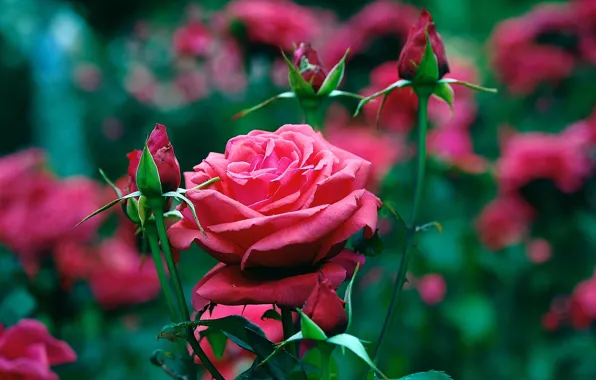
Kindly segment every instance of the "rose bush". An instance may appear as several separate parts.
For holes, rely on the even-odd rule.
[[[220,304],[234,305],[275,303],[283,306],[301,307],[318,282],[318,272],[322,272],[336,288],[351,275],[357,263],[364,258],[344,248],[348,238],[364,228],[364,237],[371,237],[376,229],[377,211],[381,204],[380,200],[364,188],[370,169],[370,162],[332,145],[308,125],[284,125],[275,132],[253,131],[247,135],[235,137],[228,142],[224,154],[212,153],[190,173],[185,173],[187,188],[192,188],[216,176],[221,179],[208,189],[187,191],[186,195],[193,203],[205,230],[204,236],[199,230],[189,209],[182,206],[183,219],[172,226],[168,231],[172,244],[179,249],[187,249],[194,241],[220,262],[195,287],[194,307],[200,307],[206,300]]]

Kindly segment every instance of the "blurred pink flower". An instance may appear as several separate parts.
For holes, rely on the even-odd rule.
[[[13,326],[5,328],[0,324],[0,378],[8,380],[57,380],[58,376],[49,367],[72,362],[77,360],[76,354],[66,342],[58,340],[52,337],[45,326],[41,322],[31,319],[23,319]]]
[[[396,37],[401,43],[396,46],[386,46],[398,53],[401,49],[407,38],[411,26],[417,20],[419,12],[416,8],[410,5],[388,0],[377,0],[365,6],[337,30],[333,34],[321,51],[324,63],[337,62],[343,57],[346,50],[350,48],[349,60],[364,52],[374,39],[386,36]],[[397,66],[395,62],[393,68],[397,73]]]
[[[590,174],[591,164],[585,152],[575,139],[565,139],[560,135],[548,134],[540,132],[516,134],[509,137],[502,148],[502,155],[496,163],[497,176],[500,188],[505,192],[515,191],[534,180],[541,179],[551,179],[561,191],[568,193],[574,192],[580,188],[585,178]]]
[[[380,119],[380,126],[393,131],[406,133],[416,124],[417,107],[418,101],[411,88],[395,89],[388,97],[383,108]],[[396,62],[392,61],[384,63],[373,69],[370,75],[370,85],[361,91],[361,95],[368,96],[385,88],[398,80]],[[368,103],[363,107],[364,116],[369,124],[374,125],[376,121],[378,110],[381,104],[381,97],[376,100]]]
[[[570,7],[566,4],[547,3],[538,5],[528,13],[520,17],[506,20],[500,23],[495,29],[491,38],[492,64],[501,80],[508,86],[511,92],[518,94],[526,94],[532,92],[540,83],[545,82],[555,84],[570,74],[574,67],[576,58],[572,53],[559,46],[538,43],[538,38],[549,33],[554,33],[564,35],[573,35],[578,33],[577,23]]]
[[[527,244],[526,249],[526,253],[529,259],[536,264],[543,263],[549,260],[552,256],[552,248],[547,240],[543,239],[533,239]]]
[[[480,239],[485,246],[494,251],[519,243],[527,235],[530,223],[534,216],[534,210],[523,200],[519,197],[511,195],[509,196],[500,196],[487,205],[481,213],[476,222],[476,228],[480,236]]]
[[[85,64],[80,64],[74,68],[73,73],[73,79],[75,83],[83,90],[90,92],[94,92],[98,90],[101,84],[102,80],[102,74],[101,69],[97,66],[93,64],[89,63],[83,63]]]
[[[440,160],[465,172],[475,174],[486,172],[489,164],[486,159],[474,153],[472,139],[468,130],[464,128],[457,128],[450,126],[448,127],[441,127],[431,130],[428,135],[428,146],[429,152]]]
[[[193,20],[175,31],[173,37],[173,47],[174,51],[177,55],[196,56],[206,56],[210,51],[213,40],[211,33],[204,24],[197,20]]]
[[[233,315],[240,315],[261,328],[269,340],[275,342],[279,342],[283,340],[283,329],[280,321],[272,319],[262,319],[263,314],[268,310],[272,309],[272,305],[260,305],[232,306],[216,305],[212,313],[207,312],[202,316],[201,320],[207,320],[218,319]],[[199,341],[201,346],[224,378],[229,379],[235,378],[241,373],[249,368],[254,359],[254,355],[242,349],[229,340],[227,341],[224,353],[221,359],[217,359],[207,339],[204,338]],[[203,327],[198,327],[195,331],[195,336],[200,340],[200,332],[206,329]],[[212,379],[208,373],[203,376],[204,380]],[[199,363],[199,359],[195,356],[195,362]]]
[[[444,299],[446,292],[446,283],[443,277],[439,274],[428,274],[419,278],[415,281],[415,285],[418,292],[422,300],[427,304],[432,305],[436,304],[440,302]]]
[[[314,40],[320,29],[315,13],[307,8],[294,3],[288,0],[234,0],[228,4],[225,10],[230,22],[240,21],[246,29],[248,40],[252,43],[271,45],[288,51],[293,49],[293,45],[301,42]]]

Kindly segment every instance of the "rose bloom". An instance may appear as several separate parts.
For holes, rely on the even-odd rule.
[[[502,150],[502,155],[496,163],[497,175],[500,188],[505,192],[514,191],[536,179],[551,179],[562,192],[570,193],[578,190],[591,172],[592,166],[584,148],[583,142],[573,139],[561,138],[565,135],[548,134],[540,132],[534,132],[509,136]]]
[[[202,315],[201,320],[206,320],[219,319],[233,315],[240,315],[261,328],[269,340],[277,343],[283,341],[283,328],[280,320],[268,319],[262,319],[263,314],[273,307],[270,305],[227,306],[221,305],[216,305],[211,313],[207,312]],[[218,360],[206,338],[201,339],[200,332],[205,330],[205,327],[198,327],[195,331],[196,338],[200,340],[201,347],[215,366],[225,379],[233,379],[249,368],[254,361],[255,355],[239,347],[230,340],[227,340],[225,349],[222,357]],[[204,373],[203,380],[210,380],[212,376],[208,373]],[[195,355],[194,359],[199,364],[199,359]],[[189,346],[189,352],[193,351]]]
[[[50,366],[59,365],[76,361],[76,354],[66,342],[55,339],[49,333],[47,329],[41,322],[31,319],[23,319],[13,326],[6,328],[0,324],[0,378],[4,380],[58,380],[57,374],[51,371]]]
[[[36,275],[40,260],[46,255],[61,241],[66,239],[81,242],[86,241],[93,237],[103,217],[98,217],[74,229],[72,228],[85,217],[103,205],[106,200],[105,193],[99,184],[89,179],[81,177],[73,177],[62,180],[56,178],[50,173],[42,169],[45,164],[45,156],[40,150],[26,150],[0,159],[0,186],[3,190],[0,196],[0,242],[16,253],[29,276]]]
[[[113,237],[103,240],[96,246],[84,245],[66,241],[60,244],[54,252],[54,259],[63,284],[68,289],[73,282],[80,280],[87,280],[92,293],[100,305],[105,309],[112,309],[146,302],[158,297],[161,287],[153,261],[149,258],[143,259],[137,248],[133,229],[121,227]]]
[[[388,0],[378,0],[366,5],[356,14],[352,17],[329,38],[325,46],[321,51],[325,62],[338,62],[350,47],[350,53],[346,59],[350,60],[364,53],[369,46],[377,39],[384,37],[393,37],[399,41],[398,46],[387,46],[390,50],[399,51],[406,40],[411,26],[416,20],[418,13],[417,9],[410,5]]]
[[[231,22],[240,21],[246,29],[248,40],[252,43],[269,45],[286,50],[292,50],[293,45],[302,41],[310,41],[315,39],[320,28],[315,14],[307,8],[294,3],[288,0],[234,0],[227,5],[225,11]]]
[[[490,249],[496,251],[521,242],[528,232],[530,223],[534,217],[535,211],[524,200],[517,196],[513,195],[502,196],[494,200],[485,207],[476,222],[476,228],[480,236],[482,243]]]
[[[491,38],[492,64],[501,80],[508,86],[510,91],[517,94],[527,94],[535,90],[540,83],[546,82],[554,84],[569,76],[575,65],[576,57],[573,52],[574,46],[566,48],[541,42],[541,38],[552,34],[565,37],[572,37],[578,33],[576,18],[567,4],[539,4],[530,12],[520,17],[506,20],[500,23],[495,29]]]
[[[252,131],[247,135],[235,137],[228,142],[224,154],[212,153],[190,173],[185,173],[187,189],[216,177],[221,178],[207,189],[187,191],[186,195],[194,204],[200,221],[205,229],[205,235],[201,234],[189,209],[182,206],[183,219],[167,230],[173,247],[186,250],[194,241],[220,262],[196,285],[194,303],[197,308],[206,300],[219,304],[233,305],[254,304],[277,304],[290,307],[301,307],[317,284],[319,271],[329,279],[335,288],[351,276],[356,264],[363,261],[363,256],[343,249],[348,238],[364,228],[365,237],[371,237],[375,231],[380,200],[364,188],[370,169],[370,162],[332,145],[308,125],[284,125],[274,132]]]
[[[381,126],[393,131],[406,133],[410,131],[416,123],[418,102],[416,96],[411,88],[394,89],[387,98],[383,108],[379,122]],[[368,96],[384,89],[395,82],[400,79],[397,73],[395,61],[390,61],[382,64],[372,70],[370,76],[370,85],[359,93],[364,96]],[[368,124],[375,125],[378,112],[381,103],[380,97],[379,100],[367,103],[363,108],[363,112]]]

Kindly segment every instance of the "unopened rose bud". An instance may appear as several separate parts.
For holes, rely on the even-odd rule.
[[[306,82],[311,83],[313,90],[317,92],[325,80],[328,73],[319,60],[316,50],[312,48],[310,44],[306,43],[301,43],[298,48],[294,52],[292,62],[299,71]]]
[[[331,335],[341,333],[345,331],[348,322],[347,315],[344,308],[345,302],[339,298],[330,281],[320,272],[317,286],[313,289],[304,306],[303,312],[313,320],[322,330]]]
[[[165,126],[157,123],[147,142],[147,147],[156,166],[159,177],[159,181],[162,193],[174,191],[180,186],[181,180],[181,176],[180,167],[175,155],[172,145],[168,138]],[[144,191],[138,184],[137,178],[138,168],[142,156],[141,151],[134,151],[128,154],[129,162],[129,172],[131,188],[133,187],[132,184],[136,183],[140,191]]]
[[[438,68],[438,76],[436,80],[440,79],[449,72],[449,68],[443,43],[441,36],[437,32],[436,27],[429,12],[423,9],[417,22],[417,24],[412,26],[409,33],[408,38],[400,54],[398,62],[398,71],[400,78],[413,81],[420,66],[425,53],[427,42],[427,35],[431,45],[432,51],[436,57]]]

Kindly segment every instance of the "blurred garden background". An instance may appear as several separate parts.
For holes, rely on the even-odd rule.
[[[99,167],[113,180],[127,176],[127,152],[140,147],[155,123],[165,124],[183,171],[189,171],[212,151],[222,153],[229,138],[255,129],[274,130],[283,124],[304,122],[300,107],[294,99],[281,100],[235,121],[236,113],[290,88],[280,49],[291,55],[295,43],[312,42],[327,69],[333,67],[350,47],[342,90],[369,96],[397,80],[396,60],[421,7],[429,9],[445,42],[451,73],[446,76],[498,88],[497,95],[456,88],[453,112],[439,101],[430,104],[429,163],[420,220],[440,223],[442,230],[430,229],[418,237],[406,285],[378,363],[391,378],[433,369],[444,371],[457,380],[546,379],[596,379],[596,274],[596,115],[596,0],[545,2],[529,0],[375,0],[168,0],[0,0],[0,325],[7,327],[26,317],[41,320],[55,337],[71,344],[79,359],[55,369],[61,379],[164,379],[168,377],[148,360],[161,343],[154,339],[169,319],[152,265],[144,259],[117,211],[73,231],[71,226],[114,197],[97,172]],[[335,97],[320,114],[327,140],[372,162],[369,188],[400,212],[407,212],[412,199],[415,144],[416,100],[408,89],[391,94],[375,127],[379,102],[370,102],[356,119],[351,118],[358,101]],[[403,246],[404,228],[383,208],[378,232],[383,243],[364,249],[368,257],[355,282],[353,335],[375,342],[385,314]],[[181,253],[181,271],[186,294],[216,261],[196,247]],[[365,366],[336,350],[342,379],[361,378]]]

